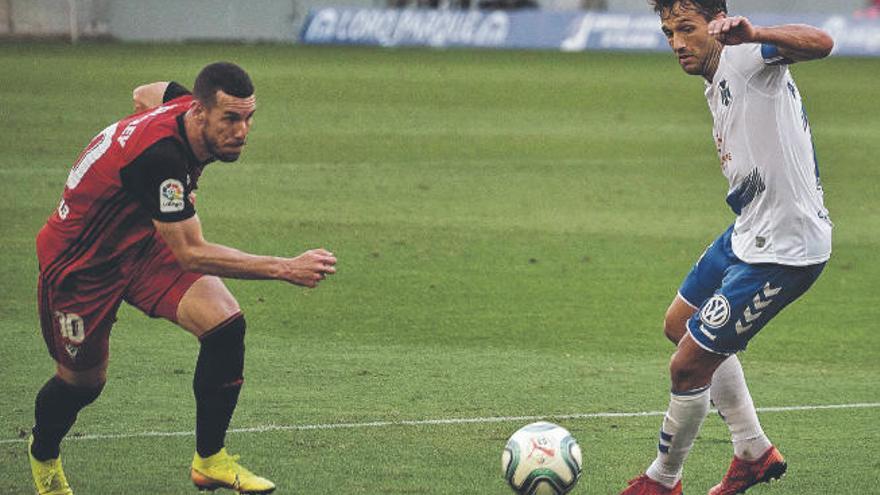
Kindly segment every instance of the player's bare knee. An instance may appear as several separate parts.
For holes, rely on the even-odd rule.
[[[693,380],[694,373],[693,370],[686,368],[670,366],[670,378],[673,390],[687,390],[689,385]]]
[[[695,363],[686,361],[682,359],[676,359],[678,354],[674,355],[669,367],[672,390],[678,392],[684,392],[702,387],[710,383],[711,374]]]
[[[72,370],[60,364],[56,365],[56,376],[64,382],[71,386],[87,388],[102,388],[107,380],[107,362],[104,362],[94,367],[86,370]]]
[[[199,337],[204,335],[224,322],[241,313],[240,305],[219,277],[209,276],[204,276],[194,283],[185,294],[178,305],[177,314],[178,323],[184,328]]]

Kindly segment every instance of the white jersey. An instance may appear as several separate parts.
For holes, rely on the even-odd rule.
[[[735,255],[747,263],[772,263],[796,266],[803,266],[824,262],[830,257],[832,224],[823,201],[823,193],[808,120],[799,92],[785,62],[772,45],[745,44],[724,47],[713,81],[706,84],[706,95],[713,117],[715,139],[723,172],[729,182],[728,203],[737,215],[732,236],[732,248]]]

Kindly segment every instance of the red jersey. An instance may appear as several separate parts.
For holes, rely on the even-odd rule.
[[[203,166],[195,157],[187,140],[183,122],[184,113],[191,107],[192,95],[182,87],[173,82],[166,91],[164,105],[130,116],[107,127],[95,137],[81,154],[69,173],[61,202],[37,236],[37,253],[44,284],[59,285],[71,274],[88,269],[98,276],[106,271],[108,276],[114,272],[114,265],[126,256],[150,247],[156,232],[152,220],[171,222],[188,219],[195,214],[191,196]]]

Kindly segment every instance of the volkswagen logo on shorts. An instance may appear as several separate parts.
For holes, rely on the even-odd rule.
[[[729,319],[730,313],[730,306],[728,301],[724,295],[720,294],[716,294],[705,303],[701,311],[700,318],[705,326],[716,329],[725,325]]]

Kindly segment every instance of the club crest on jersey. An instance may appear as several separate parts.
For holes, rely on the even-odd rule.
[[[169,213],[184,211],[184,187],[181,181],[174,179],[167,179],[161,183],[159,193],[159,207],[161,213]]]
[[[714,329],[722,328],[729,320],[731,310],[729,302],[725,296],[721,294],[716,294],[703,305],[700,316],[702,322],[704,326]]]
[[[720,81],[719,86],[720,90],[720,94],[722,101],[723,106],[729,106],[732,100],[732,95],[726,79]]]

